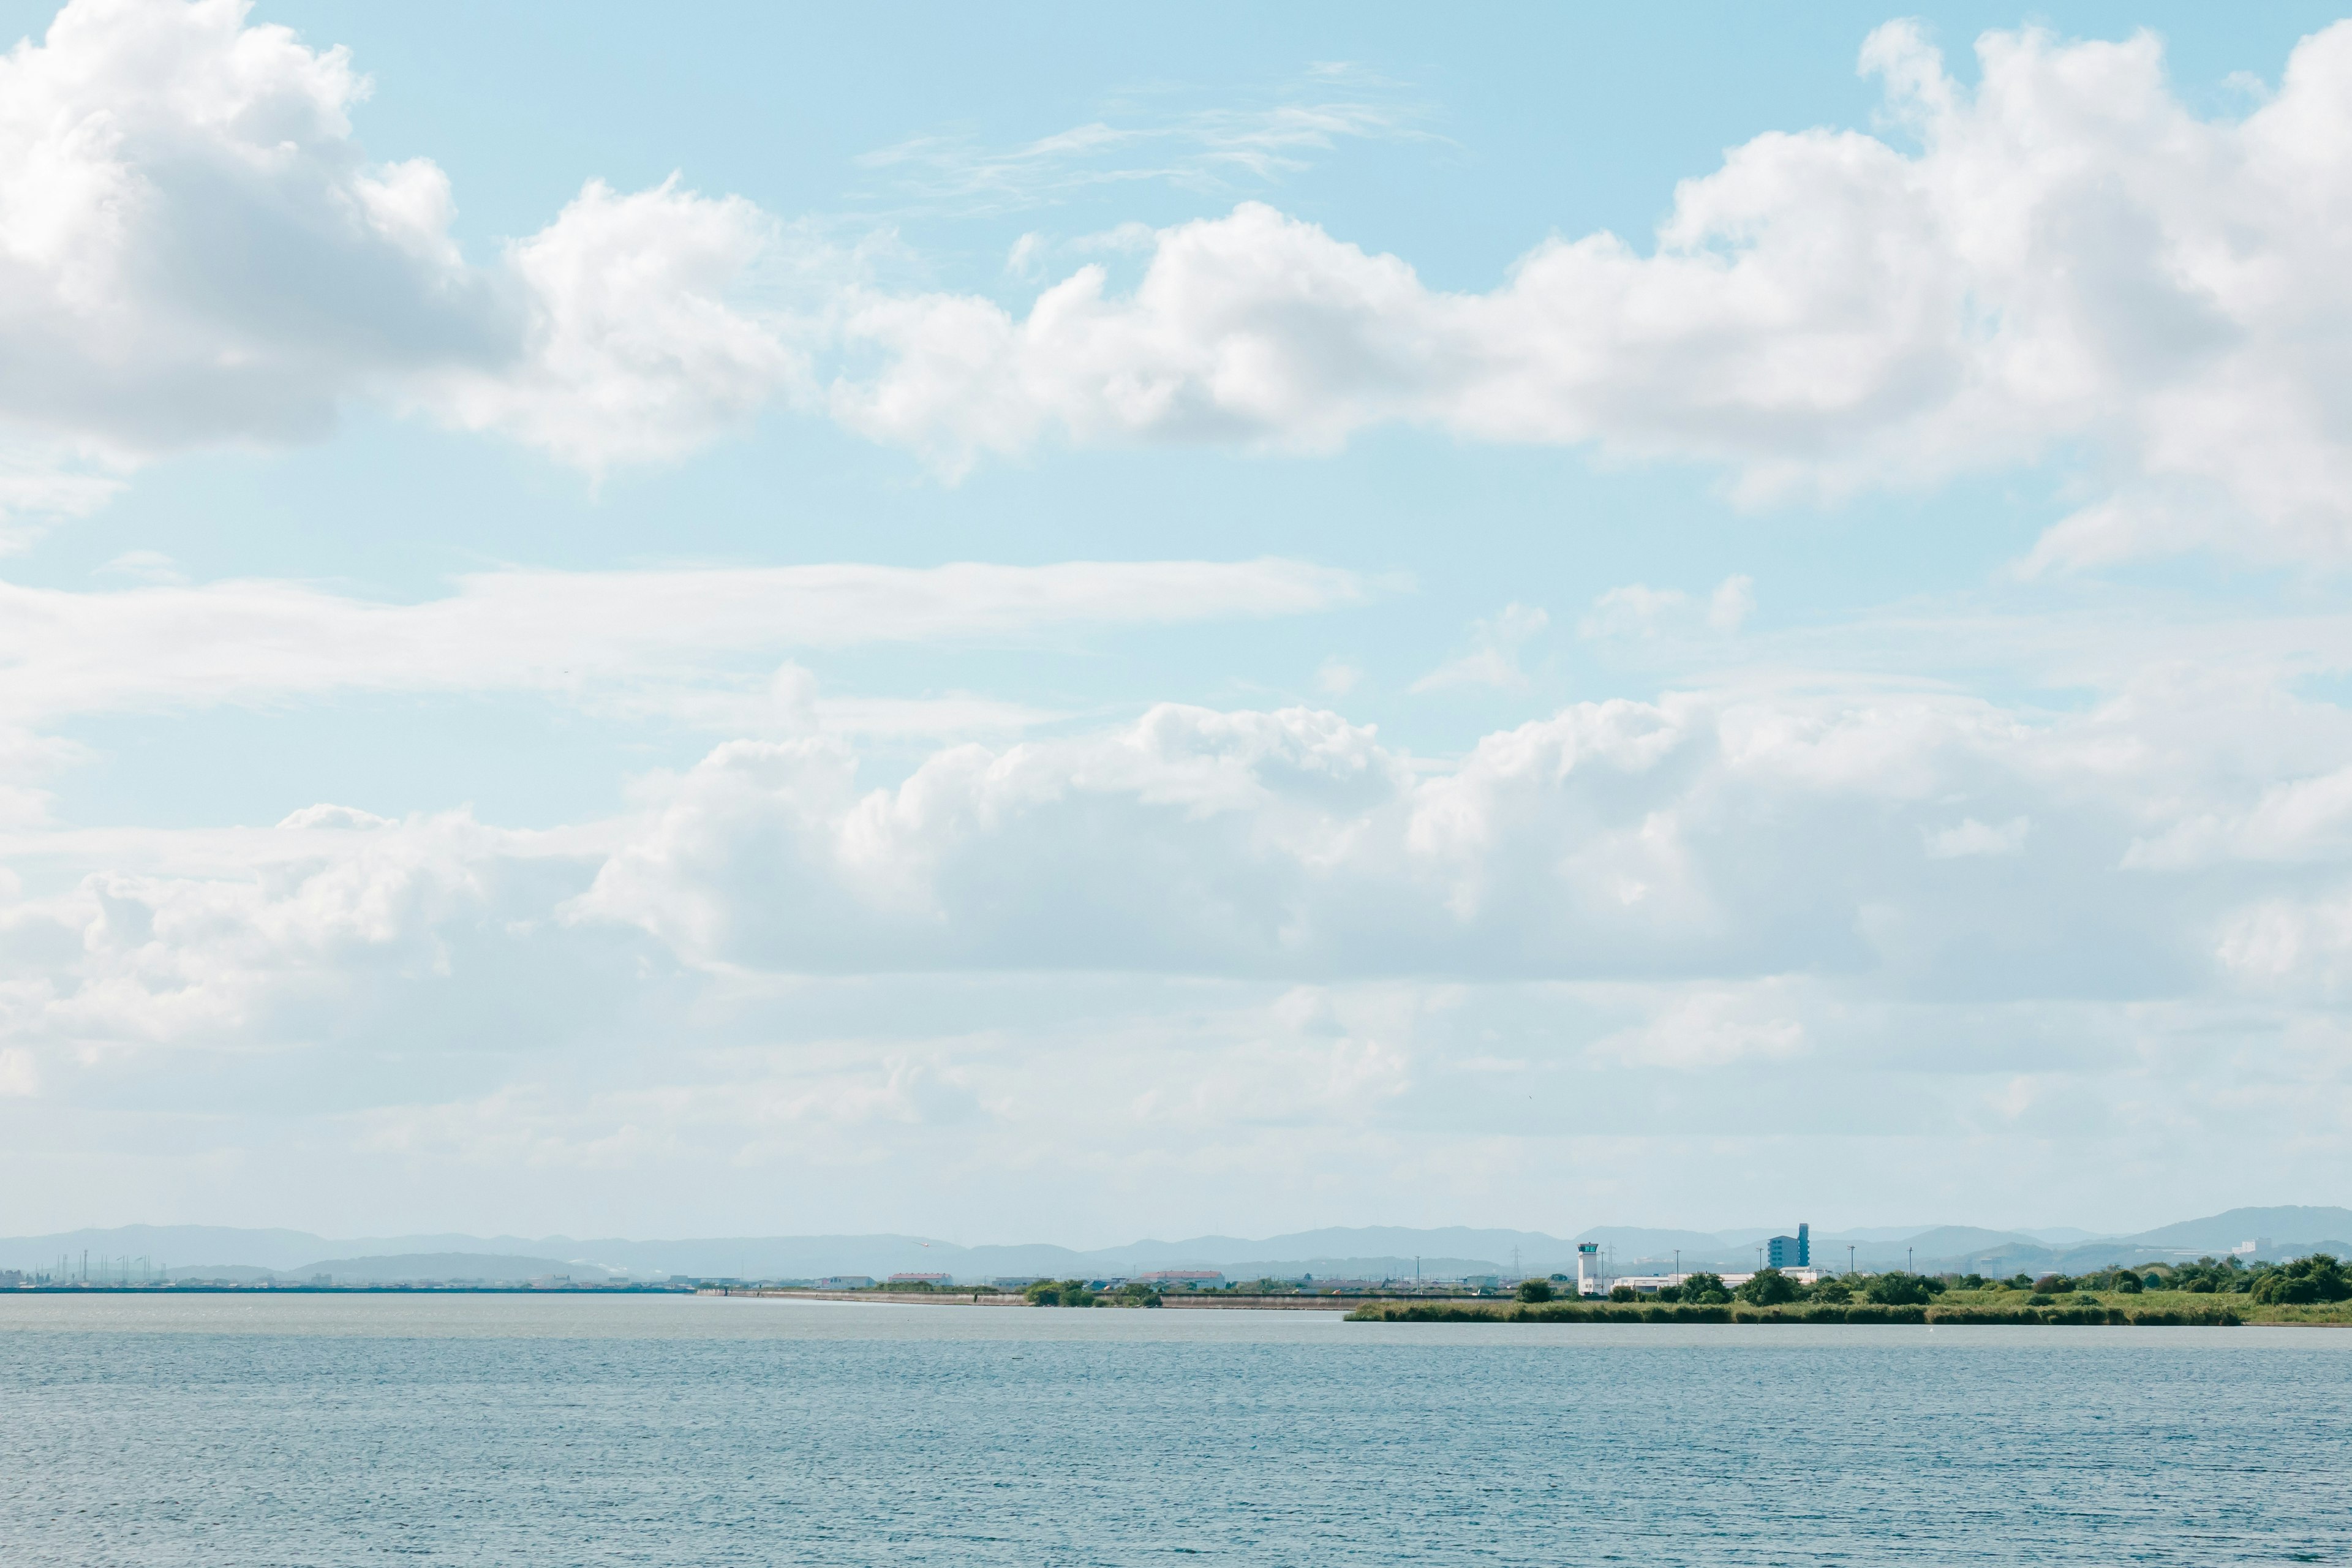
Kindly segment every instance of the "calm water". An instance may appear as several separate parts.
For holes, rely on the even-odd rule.
[[[84,1299],[0,1297],[0,1563],[26,1565],[972,1563],[1619,1562],[1657,1563],[2270,1563],[2352,1561],[2352,1332],[2319,1331],[1362,1325],[1322,1314],[877,1307],[691,1299],[328,1297]]]

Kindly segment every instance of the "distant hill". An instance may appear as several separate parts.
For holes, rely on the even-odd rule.
[[[337,1284],[404,1282],[431,1279],[446,1281],[477,1280],[491,1283],[522,1283],[551,1277],[566,1277],[582,1283],[602,1283],[613,1278],[604,1268],[538,1257],[467,1252],[439,1252],[324,1259],[280,1273],[279,1278],[299,1279],[326,1274]]]
[[[2219,1252],[2266,1236],[2280,1245],[2352,1236],[2352,1211],[2340,1207],[2284,1206],[2237,1208],[2202,1219],[2184,1221],[2122,1238],[2135,1245]]]
[[[1678,1251],[1684,1268],[1752,1268],[1760,1237],[1780,1232],[1599,1226],[1566,1238],[1545,1232],[1468,1227],[1334,1227],[1254,1239],[1215,1235],[1085,1250],[1041,1243],[965,1246],[941,1239],[887,1234],[631,1240],[433,1235],[332,1239],[297,1230],[136,1226],[0,1239],[0,1268],[54,1270],[61,1255],[77,1269],[87,1251],[94,1274],[125,1257],[180,1278],[236,1277],[233,1271],[265,1270],[297,1279],[321,1271],[368,1279],[664,1278],[812,1279],[836,1273],[940,1272],[972,1281],[1004,1276],[1112,1278],[1160,1268],[1213,1268],[1230,1276],[1410,1278],[1417,1257],[1423,1278],[1509,1271],[1516,1250],[1522,1273],[1572,1273],[1579,1241],[1597,1243],[1622,1271],[1664,1266]],[[2080,1230],[2003,1231],[1960,1226],[1859,1228],[1843,1235],[1813,1233],[1814,1262],[1834,1268],[1852,1261],[1866,1270],[1903,1266],[1908,1250],[1918,1268],[2032,1273],[2227,1250],[2255,1237],[2271,1237],[2276,1256],[2352,1235],[2352,1209],[2294,1206],[2237,1209],[2126,1237],[2099,1237]]]

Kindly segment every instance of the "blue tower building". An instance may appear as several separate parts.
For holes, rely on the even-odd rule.
[[[1809,1223],[1801,1223],[1794,1237],[1781,1236],[1771,1237],[1767,1245],[1768,1266],[1778,1268],[1810,1267],[1810,1247]]]

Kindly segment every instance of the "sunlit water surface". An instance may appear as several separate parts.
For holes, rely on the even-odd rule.
[[[1349,1324],[1328,1313],[962,1309],[681,1298],[353,1296],[88,1298],[0,1297],[0,1561],[14,1565],[979,1563],[1631,1562],[1649,1564],[2285,1563],[2352,1561],[2352,1331]]]

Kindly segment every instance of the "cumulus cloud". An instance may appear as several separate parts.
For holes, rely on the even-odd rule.
[[[73,513],[102,498],[108,477],[74,471],[81,458],[120,465],[194,443],[316,437],[351,397],[387,397],[465,426],[496,428],[584,467],[676,454],[714,436],[789,382],[797,363],[773,319],[743,303],[743,284],[773,236],[774,223],[741,201],[707,199],[671,183],[627,195],[593,181],[555,221],[490,265],[469,265],[449,234],[455,205],[447,176],[428,159],[373,162],[354,140],[350,111],[370,89],[343,49],[309,47],[287,26],[247,25],[247,0],[71,0],[44,36],[0,58],[0,421],[52,458],[12,478],[0,463],[0,505],[13,513]]]
[[[1648,250],[1605,233],[1543,242],[1485,293],[1431,289],[1404,258],[1374,254],[1259,202],[1140,236],[1148,258],[1131,289],[1094,263],[1045,289],[1022,314],[970,293],[899,293],[812,263],[776,216],[670,181],[628,193],[593,178],[545,227],[474,261],[451,238],[456,193],[430,160],[374,161],[353,138],[350,110],[370,88],[345,53],[248,20],[243,0],[71,0],[44,37],[0,59],[0,503],[17,532],[101,503],[123,464],[189,444],[312,438],[348,400],[368,397],[524,442],[585,468],[680,456],[783,399],[922,454],[946,474],[1045,442],[1208,442],[1323,452],[1381,423],[1426,425],[1474,441],[1563,443],[1727,465],[1748,499],[1934,483],[1963,471],[2079,460],[2082,503],[2023,563],[2032,571],[2204,545],[2273,559],[2339,559],[2352,542],[2352,459],[2333,390],[2343,378],[2352,154],[2352,23],[2305,38],[2271,96],[2240,121],[2200,119],[2169,89],[2155,37],[2073,44],[2032,29],[1979,39],[1980,83],[1963,89],[1910,23],[1872,34],[1862,64],[1885,83],[1886,136],[1822,130],[1760,134],[1680,187]],[[1381,111],[1331,109],[1192,123],[1183,136],[1236,168],[1335,138],[1393,132]],[[912,146],[887,155],[992,188],[1132,137],[1096,126],[997,162]],[[1738,595],[1710,606],[1720,630],[1739,623]]]
[[[2122,854],[2148,815],[2134,779],[2107,768],[2098,738],[2119,716],[2032,721],[1950,695],[1769,697],[1684,693],[1650,702],[1590,702],[1486,738],[1454,765],[1435,769],[1329,712],[1229,713],[1162,706],[1128,728],[999,748],[968,744],[936,752],[898,784],[864,784],[857,754],[833,738],[731,742],[661,787],[566,918],[633,924],[712,970],[1116,969],[1316,976],[1412,973],[1576,980],[1830,970],[1901,975],[1904,983],[2075,992],[2149,981],[2200,943],[2189,891],[2127,870]],[[2068,856],[2021,858],[2026,812],[1951,826],[1954,794],[2064,821]],[[1980,858],[1990,873],[1958,880],[1937,868],[1953,854]]]
[[[1747,497],[1933,483],[1959,471],[2036,462],[2074,445],[2097,455],[2084,480],[2101,490],[2034,551],[2032,569],[2205,544],[2273,558],[2340,557],[2352,541],[2352,456],[2332,390],[2346,374],[2343,276],[2352,266],[2341,192],[2352,186],[2352,23],[2319,32],[2295,48],[2277,91],[2243,121],[2200,120],[2170,91],[2154,36],[2069,45],[2036,29],[1980,39],[1981,84],[1965,90],[1910,23],[1872,34],[1862,63],[1886,84],[1886,115],[1915,150],[1856,132],[1768,132],[1733,150],[1718,172],[1683,183],[1648,254],[1608,234],[1546,242],[1483,295],[1430,290],[1402,258],[1374,255],[1259,203],[1160,232],[1139,284],[1121,294],[1097,266],[1046,289],[1024,317],[972,296],[877,297],[845,319],[847,334],[887,356],[878,373],[835,382],[836,416],[876,438],[914,446],[950,468],[1045,439],[1202,441],[1326,451],[1369,425],[1407,421],[1490,441],[1590,443],[1622,456],[1680,456],[1731,465]]]
[[[2129,859],[2180,824],[2247,818],[2284,755],[2313,779],[2352,748],[2341,711],[2282,693],[2264,709],[2231,680],[2152,685],[2053,713],[1815,674],[1803,681],[1571,705],[1445,758],[1414,756],[1336,713],[1160,707],[1133,721],[1031,742],[867,754],[824,730],[726,742],[683,773],[644,778],[618,817],[527,834],[454,813],[398,818],[326,801],[253,829],[17,829],[0,850],[40,877],[0,878],[0,1041],[18,1104],[96,1105],[109,1082],[208,1082],[191,1064],[299,1050],[375,1060],[400,1085],[307,1123],[332,1153],[414,1176],[444,1169],[671,1172],[699,1159],[812,1173],[889,1159],[940,1125],[956,1125],[982,1192],[1005,1196],[1040,1148],[1058,1169],[1176,1170],[1204,1147],[1243,1153],[1255,1179],[1423,1154],[1465,1180],[1563,1138],[1591,1160],[1602,1131],[1622,1152],[1724,1142],[1849,1131],[2032,1142],[2063,1115],[2074,1137],[2158,1138],[2180,1131],[2184,1094],[2203,1119],[2326,1140],[2347,1095],[2343,1034],[2329,1010],[2352,966],[2342,862],[2324,837],[2299,859],[2225,837],[2168,866]],[[768,680],[781,705],[814,701],[806,673],[788,665]]]
[[[559,952],[622,941],[729,985],[761,976],[967,972],[1204,975],[1313,986],[1416,975],[1430,983],[1654,984],[1655,999],[1588,1036],[1604,1061],[1696,1066],[1810,1050],[1840,992],[1770,990],[1783,975],[1832,977],[1913,1003],[2172,997],[2294,975],[2342,944],[2336,884],[2251,856],[2168,869],[2130,863],[2130,847],[2246,790],[2229,743],[2173,749],[2161,731],[2179,716],[2118,699],[2078,713],[2020,715],[1948,693],[1691,691],[1583,704],[1489,736],[1451,763],[1415,757],[1335,713],[1159,707],[1127,724],[1022,743],[943,745],[893,776],[828,731],[725,742],[684,773],[646,779],[622,817],[555,832],[517,835],[459,815],[394,821],[342,803],[304,808],[269,829],[37,832],[5,847],[90,868],[63,892],[1,889],[0,991],[16,1020],[0,1043],[225,1037],[353,975],[429,976],[518,931]],[[1303,1038],[1362,1037],[1312,989],[1291,991],[1284,1025]],[[806,681],[787,667],[782,700],[806,700]]]

